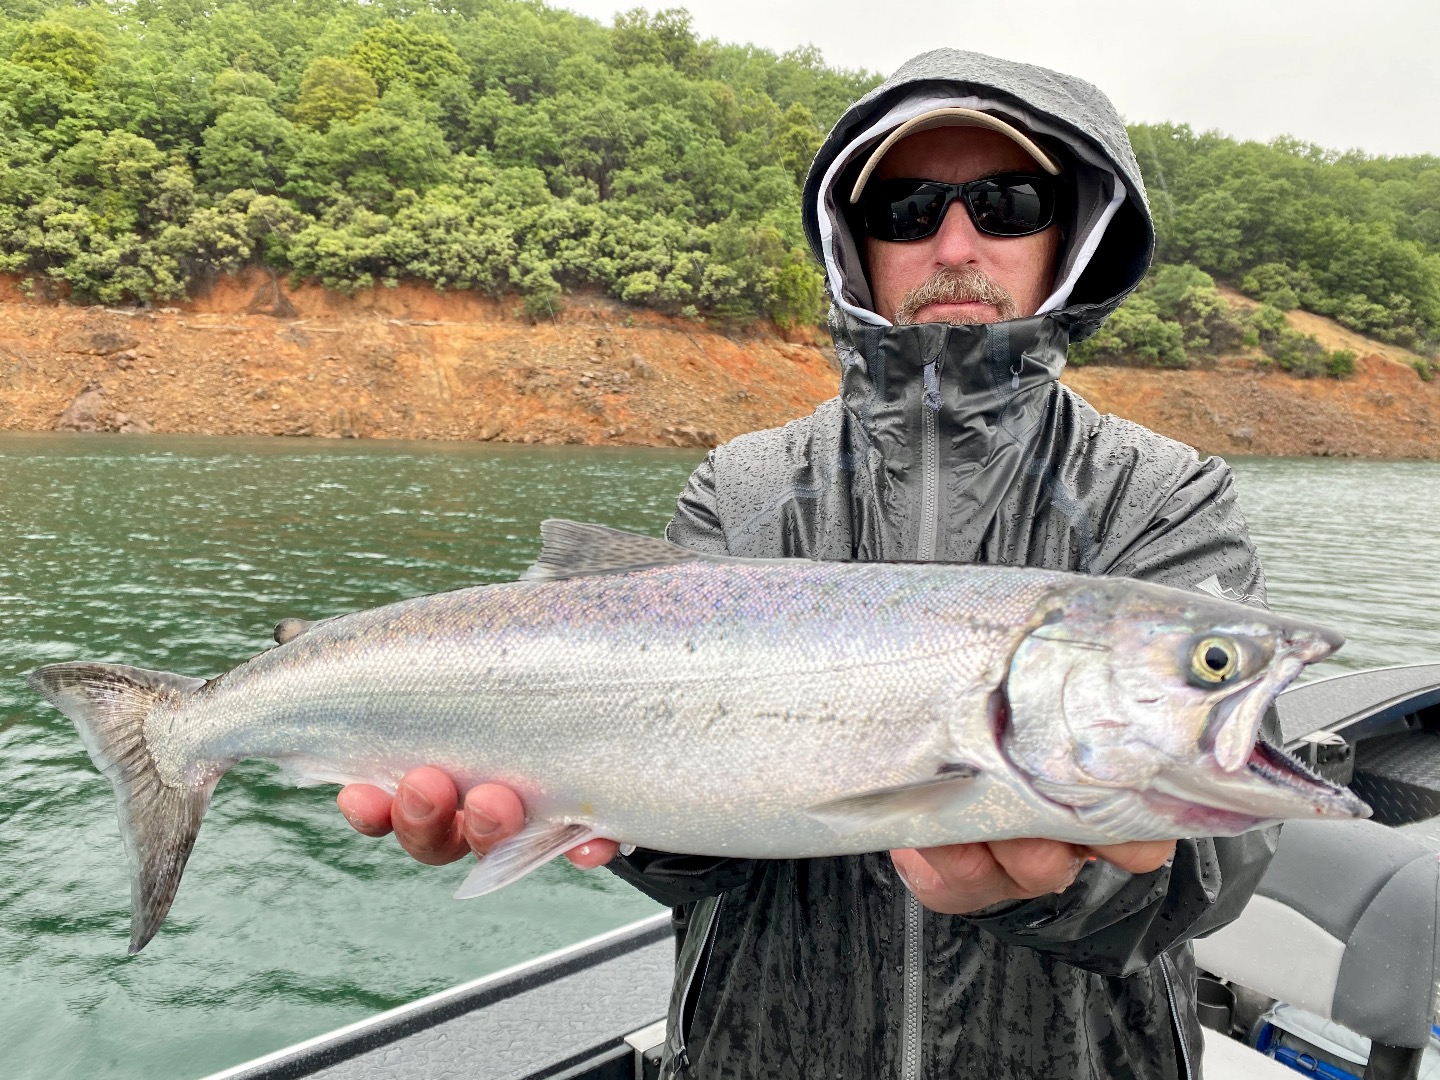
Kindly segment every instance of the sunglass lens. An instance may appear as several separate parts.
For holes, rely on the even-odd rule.
[[[945,207],[947,190],[940,185],[903,181],[897,184],[878,185],[873,197],[865,200],[865,228],[870,235],[883,240],[912,240],[922,238],[936,232]]]
[[[1053,191],[1032,178],[997,178],[970,187],[968,200],[976,226],[983,232],[999,236],[1019,236],[1041,231],[1049,225],[1053,217],[1054,205]]]

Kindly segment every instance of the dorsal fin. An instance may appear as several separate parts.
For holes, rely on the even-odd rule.
[[[554,581],[581,576],[628,572],[683,563],[705,557],[663,539],[644,536],[603,526],[560,519],[547,519],[541,523],[542,550],[536,561],[521,577],[521,581]]]

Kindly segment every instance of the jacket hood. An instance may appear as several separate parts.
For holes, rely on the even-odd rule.
[[[823,263],[838,317],[848,324],[890,325],[870,309],[871,300],[857,248],[843,213],[850,181],[871,149],[897,126],[927,110],[948,104],[983,110],[1013,122],[1059,152],[1076,199],[1052,294],[1037,314],[1060,312],[1071,342],[1090,336],[1144,276],[1154,251],[1155,233],[1143,183],[1123,122],[1107,97],[1088,82],[1039,67],[953,49],[939,49],[916,56],[848,109],[826,138],[808,172],[803,195],[804,229],[813,254]]]

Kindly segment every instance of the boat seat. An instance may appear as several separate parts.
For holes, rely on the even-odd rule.
[[[1435,1012],[1437,975],[1440,971],[1440,939],[1437,935],[1437,908],[1440,904],[1440,861],[1432,848],[1397,830],[1367,820],[1336,822],[1291,822],[1283,827],[1276,856],[1250,903],[1237,921],[1194,944],[1198,965],[1208,972],[1339,1023],[1373,1041],[1377,1057],[1394,1058],[1394,1048],[1408,1048],[1417,1062],[1419,1050],[1427,1045]]]

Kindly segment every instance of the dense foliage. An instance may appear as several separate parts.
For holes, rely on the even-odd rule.
[[[1248,313],[1232,305],[1219,291],[1213,278],[1194,265],[1160,263],[1094,336],[1071,350],[1070,362],[1080,365],[1091,363],[1187,368],[1243,348],[1259,349],[1260,362],[1301,377],[1324,375],[1341,379],[1354,373],[1356,357],[1350,350],[1326,350],[1315,337],[1289,328],[1283,309],[1268,301]],[[1422,378],[1429,374],[1425,364]]]
[[[1440,343],[1440,157],[1374,158],[1355,152],[1341,154],[1289,139],[1246,144],[1212,133],[1200,135],[1180,125],[1135,125],[1129,130],[1147,183],[1159,233],[1160,261],[1191,264],[1282,311],[1298,307],[1325,315],[1358,332],[1428,353]]]
[[[0,269],[65,282],[78,298],[111,301],[175,297],[214,274],[257,262],[344,289],[414,277],[443,287],[519,293],[533,316],[554,312],[566,287],[596,286],[623,300],[673,311],[792,322],[820,318],[824,286],[800,235],[799,183],[830,122],[878,77],[828,68],[810,48],[782,54],[697,39],[683,10],[623,13],[611,28],[533,0],[460,0],[432,7],[396,0],[183,0],[0,0]],[[1079,360],[1133,359],[1182,366],[1244,341],[1259,345],[1283,368],[1314,372],[1344,368],[1287,332],[1277,312],[1299,305],[1385,339],[1432,351],[1440,335],[1440,161],[1339,155],[1287,141],[1262,146],[1158,124],[1131,129],[1161,229],[1160,260],[1173,265],[1123,308]],[[1228,311],[1210,275],[1266,302],[1254,317]]]
[[[826,68],[812,49],[783,54],[696,40],[684,11],[622,14],[612,28],[526,0],[462,0],[453,6],[416,8],[398,0],[130,0],[76,7],[39,0],[3,0],[0,27],[0,268],[66,281],[78,297],[107,301],[171,297],[211,275],[257,260],[344,289],[408,276],[448,287],[520,292],[533,315],[553,310],[565,286],[595,285],[626,301],[735,317],[814,321],[823,309],[822,279],[803,246],[798,183],[828,126],[876,77]]]

